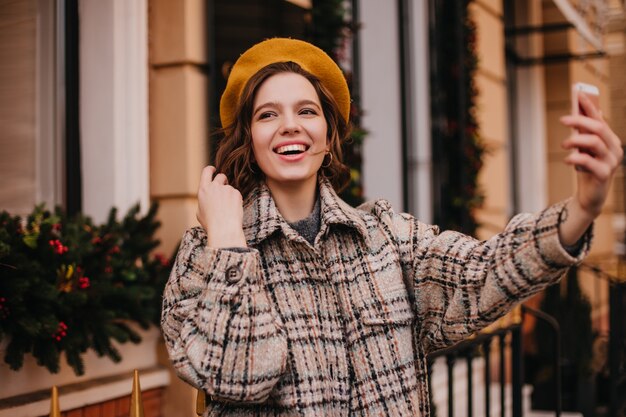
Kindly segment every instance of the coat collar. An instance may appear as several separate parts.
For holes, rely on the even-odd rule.
[[[292,229],[279,212],[272,197],[269,189],[265,183],[261,183],[254,189],[246,200],[244,207],[243,229],[249,246],[256,246],[277,231],[281,230],[285,236],[291,239],[300,239],[299,234]],[[321,224],[320,231],[323,235],[331,224],[341,224],[356,229],[366,240],[368,236],[367,228],[363,219],[357,210],[343,201],[336,193],[327,179],[319,178],[319,192],[321,207]]]

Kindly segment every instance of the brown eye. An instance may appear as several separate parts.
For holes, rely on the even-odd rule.
[[[300,111],[300,114],[309,115],[317,115],[317,111],[315,109],[311,108],[305,108]]]

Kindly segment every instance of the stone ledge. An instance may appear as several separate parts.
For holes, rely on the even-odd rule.
[[[85,366],[85,374],[79,376],[67,365],[64,354],[61,355],[59,363],[60,368],[58,373],[51,373],[44,367],[37,365],[36,359],[30,355],[25,356],[22,368],[18,371],[11,370],[7,363],[0,363],[0,400],[21,395],[49,389],[52,385],[63,386],[95,380],[109,376],[121,375],[134,369],[149,369],[158,364],[157,355],[157,346],[161,337],[158,329],[154,326],[145,331],[129,321],[128,325],[140,335],[142,340],[139,344],[127,343],[123,344],[113,341],[113,346],[122,354],[122,360],[116,363],[107,357],[99,357],[93,349],[89,349],[82,356]],[[0,358],[4,358],[7,344],[7,340],[3,340],[0,344]]]

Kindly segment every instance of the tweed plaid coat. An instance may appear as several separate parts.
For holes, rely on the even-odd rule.
[[[164,294],[162,328],[170,358],[179,376],[210,395],[205,416],[426,416],[430,413],[425,355],[429,352],[458,342],[502,316],[516,303],[559,279],[566,269],[582,259],[589,247],[590,233],[586,235],[580,255],[574,259],[559,243],[558,224],[565,202],[556,204],[535,215],[525,214],[514,217],[503,233],[483,242],[452,231],[439,234],[437,228],[421,223],[408,214],[396,214],[384,199],[354,209],[341,200],[326,181],[320,181],[321,228],[313,246],[289,226],[278,211],[267,187],[260,186],[244,206],[244,231],[250,251],[207,248],[205,231],[198,227],[186,231]]]

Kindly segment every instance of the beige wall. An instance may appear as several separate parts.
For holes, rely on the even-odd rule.
[[[163,223],[159,237],[162,241],[162,250],[170,255],[186,228],[195,225],[196,197],[198,182],[202,168],[206,165],[208,152],[207,84],[206,63],[206,38],[204,0],[149,0],[150,80],[149,84],[150,122],[150,197],[160,203],[160,217]]]
[[[610,79],[610,102],[611,120],[612,128],[621,139],[623,144],[626,144],[626,12],[618,0],[610,0],[613,11],[608,28],[606,48],[609,53]],[[621,213],[618,223],[618,225],[623,231],[626,225],[626,210],[624,190],[623,173],[620,172],[615,185],[615,211]]]
[[[503,13],[501,1],[489,0],[479,0],[471,3],[470,12],[477,26],[477,48],[479,64],[475,80],[479,93],[477,115],[481,136],[488,149],[488,153],[484,156],[484,165],[479,177],[479,183],[486,196],[484,204],[477,214],[478,221],[483,225],[478,232],[478,237],[487,238],[502,230],[509,218],[510,202],[510,195],[508,113],[508,101],[506,85],[506,78]]]
[[[611,14],[608,25],[605,45],[609,55],[609,73],[610,107],[611,125],[616,134],[621,138],[622,145],[626,144],[626,11],[623,2],[618,0],[610,0]],[[621,280],[626,282],[626,253],[624,253],[626,240],[626,196],[624,192],[626,185],[625,173],[622,168],[617,174],[613,189],[614,202],[613,207],[614,212],[612,220],[613,228],[613,235],[621,244],[622,252],[621,257],[611,264],[610,272]],[[603,319],[601,323],[607,326],[607,320]]]
[[[208,120],[207,113],[208,93],[206,41],[205,0],[149,0],[149,54],[150,72],[149,95],[150,131],[150,197],[160,203],[159,217],[162,223],[158,238],[162,240],[161,251],[171,255],[186,228],[196,225],[196,196],[201,170],[208,162]],[[163,416],[195,416],[195,390],[177,378],[172,371],[172,383],[165,394]],[[163,346],[159,355],[163,364],[170,364]]]

